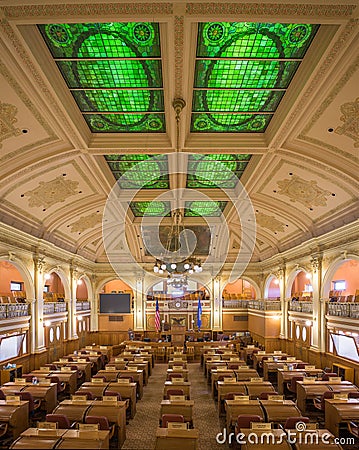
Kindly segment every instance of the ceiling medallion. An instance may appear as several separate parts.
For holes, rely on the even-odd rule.
[[[0,149],[2,146],[2,141],[13,136],[17,136],[21,134],[21,130],[13,125],[17,122],[16,114],[18,110],[15,106],[7,103],[0,102]]]
[[[321,188],[317,185],[317,181],[313,180],[307,181],[295,175],[290,179],[285,179],[277,182],[280,189],[277,194],[279,194],[287,196],[291,202],[298,202],[311,209],[314,206],[327,206],[327,196],[331,195],[331,192]]]
[[[256,221],[259,226],[269,229],[270,231],[277,232],[283,232],[285,228],[285,225],[280,221],[273,216],[269,215],[260,212],[256,214]]]
[[[24,193],[25,196],[29,197],[29,207],[40,207],[47,208],[54,205],[54,204],[63,202],[71,196],[78,194],[78,188],[79,182],[77,181],[66,180],[63,176],[59,176],[53,180],[46,182],[40,182],[37,188],[31,190]]]
[[[354,140],[354,147],[359,147],[359,128],[358,124],[359,108],[359,97],[353,102],[349,102],[342,105],[340,109],[342,113],[340,120],[345,123],[341,126],[335,129],[335,133],[340,135],[344,135]]]

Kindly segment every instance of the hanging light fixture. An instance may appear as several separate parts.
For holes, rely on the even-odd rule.
[[[175,210],[173,214],[173,220],[170,231],[168,235],[165,251],[161,258],[157,258],[153,267],[153,273],[167,274],[170,280],[182,279],[182,286],[184,279],[182,275],[202,272],[202,264],[200,259],[193,257],[180,256],[188,254],[189,250],[189,244],[186,238],[186,234],[182,233],[182,242],[181,239],[181,234],[185,229],[182,222],[183,217],[180,210]]]

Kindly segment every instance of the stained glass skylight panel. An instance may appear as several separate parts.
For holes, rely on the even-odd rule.
[[[53,24],[37,25],[52,55],[76,102],[92,132],[141,132],[145,133],[165,132],[165,124],[159,26],[158,23],[112,23]]]
[[[114,154],[112,155],[105,155],[105,159],[116,180],[118,180],[119,186],[123,189],[169,189],[168,160],[167,155],[154,155],[134,154],[120,155]]]
[[[258,23],[244,22],[229,23],[224,22],[199,23],[197,46],[191,125],[191,132],[264,132],[273,116],[320,25],[302,24]]]
[[[130,207],[135,217],[151,216],[152,217],[167,217],[171,215],[170,206],[170,202],[154,201],[140,201],[138,202],[131,202]]]
[[[219,217],[228,203],[225,201],[186,201],[185,204],[185,210],[184,217]]]
[[[209,154],[205,155],[199,154],[191,154],[188,156],[187,187],[196,189],[207,188],[226,188],[230,189],[235,187],[243,173],[251,157],[249,154]]]

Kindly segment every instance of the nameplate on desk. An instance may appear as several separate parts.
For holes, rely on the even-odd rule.
[[[116,371],[116,368],[113,366],[108,366],[108,364],[105,368],[106,371]]]
[[[288,367],[288,365],[287,364],[283,364],[283,365],[282,369],[286,371],[289,370]]]
[[[282,354],[282,351],[273,351],[274,356],[275,355]]]
[[[232,377],[224,377],[223,381],[225,384],[232,383],[236,383],[236,378]]]
[[[84,363],[88,362],[86,359],[80,358],[76,361],[80,363]]]
[[[135,362],[138,363],[143,363],[144,361],[144,359],[140,357],[135,357]]]
[[[57,428],[58,423],[56,422],[38,422],[37,424],[37,428],[38,428],[40,432],[40,429],[45,430],[56,430]]]
[[[308,431],[317,431],[318,429],[318,423],[307,423],[305,429],[306,433]]]
[[[96,354],[98,353],[95,351],[90,351],[89,354],[91,356],[100,356]]]
[[[63,366],[60,368],[61,373],[62,372],[70,372],[72,371],[71,367]]]
[[[132,372],[137,372],[138,369],[137,366],[128,366],[127,369],[127,371]]]
[[[246,395],[234,395],[234,401],[238,402],[239,403],[249,403],[250,399],[250,397]]]
[[[336,382],[341,382],[341,377],[329,377],[329,382],[334,382],[338,383]]]
[[[183,430],[187,430],[187,425],[186,423],[176,422],[168,422],[167,427],[168,429]]]
[[[273,401],[278,401],[283,402],[284,398],[284,396],[282,395],[268,395],[268,400]]]
[[[316,367],[312,365],[306,365],[305,368],[305,370],[316,370]]]
[[[272,426],[272,424],[270,423],[252,422],[251,423],[251,429],[254,430],[271,430]]]
[[[219,361],[221,359],[220,355],[213,355],[211,358],[212,361]]]
[[[21,384],[26,384],[27,382],[25,378],[15,378],[14,380],[14,384],[23,385]]]
[[[42,366],[41,368],[40,366],[40,371],[45,372],[50,372],[50,368],[48,367]]]
[[[86,395],[72,395],[71,398],[72,402],[77,403],[86,403],[87,399]]]
[[[141,352],[141,354],[139,355],[143,356],[147,356],[150,354],[147,352]]]
[[[51,384],[51,379],[43,379],[39,381],[38,386],[50,386]]]
[[[255,345],[247,345],[246,349],[247,347],[247,349],[251,349],[255,348]]]
[[[224,350],[224,354],[227,355],[232,354],[232,351],[230,350]]]
[[[173,368],[174,372],[176,370],[183,370],[183,366],[175,366],[174,364]]]
[[[6,404],[19,405],[21,400],[20,396],[10,395],[6,395]]]
[[[78,426],[78,430],[81,431],[98,431],[99,427],[99,425],[97,424],[87,424],[79,423]]]
[[[314,384],[316,382],[316,378],[314,377],[306,377],[303,379],[303,383],[306,384]]]
[[[95,384],[100,384],[104,383],[104,380],[101,378],[91,378],[91,382]]]
[[[170,395],[169,397],[170,401],[178,402],[179,401],[185,401],[185,396],[183,395]]]
[[[208,355],[212,355],[216,353],[215,352],[214,350],[208,350],[207,353]]]
[[[182,358],[179,358],[175,357],[174,356],[173,361],[182,361]]]
[[[184,383],[184,379],[182,378],[172,378],[172,380],[171,380],[173,384],[182,383]]]
[[[102,398],[103,402],[109,404],[116,404],[117,406],[118,397],[116,396],[112,396],[104,395]]]
[[[118,378],[117,381],[117,383],[122,384],[128,384],[130,383],[130,379],[128,378]]]
[[[334,393],[333,398],[333,399],[338,400],[348,400],[348,394],[344,393]]]
[[[287,357],[286,361],[291,362],[296,361],[296,358],[294,357]]]
[[[124,362],[124,358],[115,358],[115,362]]]
[[[174,352],[173,354],[176,356],[184,355],[183,354],[183,352]]]
[[[144,348],[143,346],[144,350],[151,350],[151,347],[149,346],[144,346]]]
[[[61,358],[60,357],[59,362],[64,363],[68,363],[69,362],[67,358]]]
[[[85,349],[90,350],[94,347],[91,346],[86,346]]]
[[[235,357],[230,357],[229,361],[232,362],[238,362],[241,360],[239,358]]]
[[[123,352],[122,354],[125,356],[130,356],[133,354],[130,352]]]
[[[107,346],[101,346],[100,344],[99,349],[102,350],[107,350]]]
[[[268,359],[263,361],[264,362],[273,362],[273,357],[268,357]]]
[[[251,384],[252,382],[255,383],[259,382],[263,382],[263,377],[254,377],[250,378],[250,380]]]
[[[264,351],[259,351],[258,350],[257,355],[264,355],[267,353]]]
[[[249,369],[249,366],[245,365],[241,366],[239,366],[237,370],[239,371],[242,370]]]

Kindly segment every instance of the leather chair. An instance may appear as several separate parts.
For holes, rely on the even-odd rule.
[[[175,422],[184,423],[184,417],[183,415],[175,414],[163,414],[161,420],[161,427],[163,428],[167,428],[169,422]]]
[[[38,399],[35,400],[30,392],[26,391],[18,391],[20,392],[15,392],[14,395],[19,396],[22,402],[23,401],[28,401],[29,403],[29,414],[32,418],[35,414],[35,412],[40,410],[41,406],[41,401],[42,400]]]
[[[168,380],[171,381],[172,381],[173,378],[183,378],[183,375],[180,373],[171,373],[169,374],[168,375]]]
[[[242,396],[245,394],[241,393],[233,392],[228,392],[230,393],[226,393],[224,397],[225,400],[234,400],[235,396]]]
[[[276,396],[280,395],[276,392],[261,392],[258,398],[260,400],[268,400],[268,396]]]
[[[359,399],[359,391],[352,391],[348,392],[348,398],[351,399],[349,398],[355,399]]]
[[[57,423],[57,428],[60,429],[67,429],[74,428],[76,424],[76,422],[75,421],[72,425],[70,422],[67,416],[62,414],[47,414],[46,417],[46,422]]]
[[[103,395],[104,396],[110,396],[117,397],[117,401],[122,401],[122,397],[120,393],[119,392],[111,391],[105,391]]]
[[[286,385],[289,392],[296,394],[296,385],[297,381],[303,381],[304,377],[302,376],[295,376],[291,378],[290,383],[289,381]]]
[[[325,399],[332,399],[334,398],[334,394],[341,393],[338,391],[326,391],[319,397],[313,399],[313,403],[315,408],[320,411],[323,412],[325,411]]]
[[[235,429],[235,434],[237,435],[240,431],[240,430],[244,428],[246,429],[251,428],[251,423],[254,422],[261,422],[262,418],[258,415],[239,415],[236,422]]]
[[[182,389],[168,389],[166,395],[166,399],[170,399],[171,394],[172,396],[179,395],[183,396],[184,394],[184,390]]]
[[[92,392],[91,391],[81,390],[77,390],[74,395],[79,395],[86,396],[86,399],[89,400],[94,400],[95,397],[94,396]]]
[[[98,379],[102,379],[105,383],[106,381],[106,377],[102,375],[96,374],[91,377],[93,378]]]
[[[0,389],[0,400],[6,400],[6,397],[3,391]]]
[[[297,363],[295,368],[298,369],[302,370],[305,369],[306,364],[304,363]]]
[[[51,383],[57,383],[57,393],[58,395],[64,392],[66,388],[66,383],[60,381],[59,377],[54,375],[50,375],[46,377],[46,378],[50,380]]]
[[[110,432],[109,439],[111,439],[114,435],[115,430],[115,426],[113,423],[111,426],[106,416],[86,416],[85,421],[86,424],[98,424],[98,426],[99,430],[108,431]]]
[[[227,367],[230,370],[238,370],[238,369],[240,365],[237,363],[230,363],[232,364],[228,364]]]
[[[310,421],[311,420],[307,417],[288,417],[283,427],[285,429],[296,429],[296,425],[298,422],[309,423]]]
[[[330,372],[332,373],[325,373],[322,377],[322,381],[329,381],[329,378],[334,377],[338,377],[338,374],[336,373]]]

